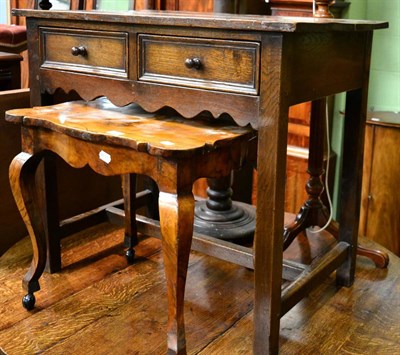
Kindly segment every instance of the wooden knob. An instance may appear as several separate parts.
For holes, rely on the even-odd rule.
[[[51,10],[49,9],[53,6],[52,5],[49,0],[43,0],[39,2],[39,5],[40,9],[45,10]]]
[[[200,69],[202,66],[201,60],[198,58],[187,58],[185,61],[185,66],[190,69],[192,68],[196,69]]]
[[[71,51],[72,55],[77,56],[82,55],[80,56],[85,56],[87,55],[87,51],[85,47],[81,46],[73,46],[71,49]]]

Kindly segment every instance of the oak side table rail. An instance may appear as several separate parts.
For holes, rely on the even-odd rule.
[[[250,256],[255,271],[254,354],[277,353],[279,348],[279,328],[280,318],[326,276],[336,269],[337,284],[350,286],[354,280],[361,185],[362,157],[368,81],[373,30],[385,28],[389,25],[384,22],[198,13],[136,11],[124,12],[14,10],[14,14],[27,17],[31,97],[32,105],[52,104],[52,94],[60,90],[66,93],[76,92],[87,101],[105,95],[117,106],[135,102],[151,113],[166,106],[174,109],[186,118],[191,118],[204,111],[208,111],[216,118],[228,113],[240,127],[249,124],[258,131],[258,158],[257,216],[254,249]],[[285,169],[289,105],[318,99],[340,92],[347,92],[340,207],[340,225],[338,243],[318,264],[305,267],[291,285],[281,292],[282,273],[294,268],[282,261],[284,216]]]

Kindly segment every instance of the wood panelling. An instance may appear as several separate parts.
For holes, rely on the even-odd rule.
[[[180,1],[171,1],[169,2],[173,4],[168,4],[167,8],[169,9],[173,9],[174,8],[180,11],[190,11],[207,12],[211,12],[215,9],[214,8],[213,0],[188,0],[184,1],[180,0]]]
[[[20,128],[15,125],[9,123],[4,120],[4,114],[6,110],[14,108],[25,107],[29,107],[29,90],[24,90],[4,91],[0,93],[0,193],[1,197],[0,208],[0,256],[11,246],[27,234],[26,230],[19,212],[14,201],[9,184],[8,168],[12,159],[20,152],[21,147]]]
[[[28,61],[28,57],[27,50],[21,53],[23,60],[21,63],[21,88],[29,88],[29,74]],[[35,0],[10,0],[10,9],[17,8],[29,8],[34,9]],[[12,24],[21,25],[26,25],[25,17],[20,17],[12,16],[11,21]]]
[[[360,222],[360,234],[365,236],[381,244],[398,255],[400,255],[400,195],[398,192],[400,173],[400,114],[390,113],[383,114],[390,117],[398,124],[389,124],[369,120],[366,129],[364,158],[363,175],[363,185]],[[371,117],[379,118],[383,113],[372,113]]]
[[[9,53],[0,52],[0,91],[7,90],[13,90],[21,88],[20,67],[20,63],[22,59],[21,55]]]

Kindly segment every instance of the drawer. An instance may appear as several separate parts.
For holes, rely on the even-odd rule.
[[[44,27],[40,29],[41,47],[41,68],[71,71],[88,74],[94,74],[127,78],[128,76],[128,33],[124,32],[115,32],[65,29],[47,28]]]
[[[194,38],[140,34],[138,38],[139,64],[139,80],[159,83],[197,88],[255,95],[258,94],[260,47],[259,43],[253,42]]]

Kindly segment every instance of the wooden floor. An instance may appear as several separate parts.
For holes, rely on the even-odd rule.
[[[42,290],[36,293],[36,309],[30,313],[21,306],[22,291],[21,280],[30,262],[31,256],[29,239],[25,238],[0,258],[0,347],[5,354],[164,354],[166,349],[166,300],[160,241],[153,238],[144,238],[136,249],[138,258],[135,264],[127,266],[122,248],[123,230],[108,224],[104,224],[63,240],[63,272],[54,275],[45,274],[41,282]],[[281,319],[281,354],[400,354],[400,260],[391,254],[391,261],[388,270],[377,270],[368,259],[359,257],[355,285],[350,288],[336,288],[333,275]],[[253,271],[194,252],[190,258],[185,314],[189,354],[251,354],[252,344]],[[301,255],[313,258],[315,252],[303,249]]]

